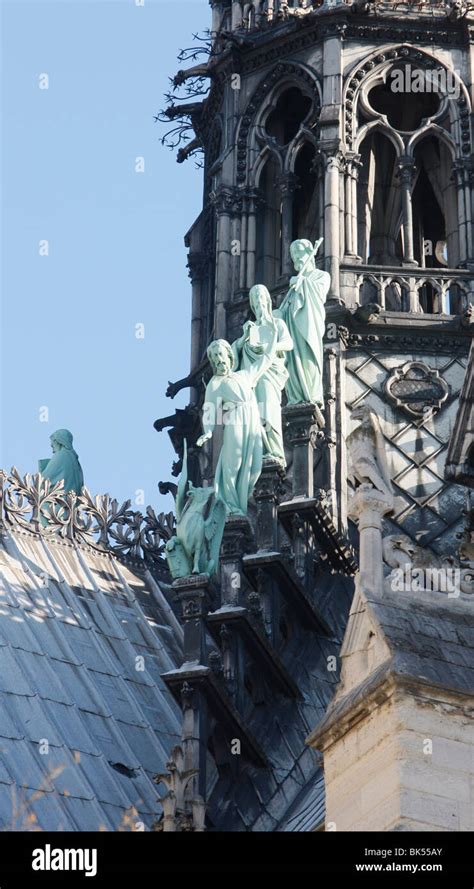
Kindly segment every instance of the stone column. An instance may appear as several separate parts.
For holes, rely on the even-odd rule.
[[[211,199],[214,205],[217,218],[216,269],[215,291],[216,297],[214,335],[216,339],[226,337],[226,312],[225,308],[231,285],[231,278],[232,256],[231,252],[232,234],[231,223],[234,215],[241,212],[242,204],[242,196],[239,188],[222,186],[211,193]]]
[[[221,609],[240,607],[245,606],[244,595],[246,584],[242,569],[242,556],[251,549],[251,530],[249,520],[244,516],[228,516],[225,527],[221,549],[220,563],[221,569]],[[228,692],[237,708],[241,710],[243,703],[245,671],[245,661],[243,643],[234,625],[230,622],[221,627],[222,666]]]
[[[325,411],[326,425],[324,439],[324,453],[322,457],[322,470],[326,476],[322,478],[320,474],[317,480],[317,487],[326,489],[330,499],[330,510],[334,523],[340,527],[340,522],[338,498],[338,477],[337,418],[338,401],[337,396],[337,386],[339,350],[334,347],[325,348],[325,358],[327,358],[327,389],[325,397]],[[319,446],[323,451],[323,444]]]
[[[258,551],[278,551],[278,506],[280,497],[283,492],[283,483],[285,476],[285,471],[277,460],[265,458],[261,474],[255,486],[253,495],[257,506],[257,518],[255,526],[256,538]]]
[[[453,165],[453,173],[452,177],[456,187],[458,208],[459,254],[460,264],[465,265],[468,260],[473,260],[473,242],[472,233],[471,210],[470,175],[467,163],[464,159],[456,161]]]
[[[209,579],[207,575],[191,575],[187,577],[177,579],[173,582],[172,587],[182,608],[182,618],[184,625],[184,665],[193,664],[207,666],[206,626],[205,621],[209,608]],[[197,774],[193,779],[192,796],[199,794],[205,799],[206,793],[207,710],[207,706],[203,692],[184,683],[181,693],[183,716],[182,738],[186,769],[196,770]]]
[[[357,186],[359,171],[361,166],[360,155],[355,155],[351,153],[346,156],[344,168],[345,180],[345,247],[344,252],[348,259],[353,260],[358,254],[357,248],[358,244],[357,211]]]
[[[248,236],[248,217],[247,210],[244,209],[241,217],[240,238],[241,244],[240,242],[239,285],[239,290],[246,290],[247,272],[247,252],[246,248]]]
[[[382,517],[393,510],[393,499],[382,493],[369,484],[364,483],[357,488],[348,506],[348,515],[358,524],[359,534],[359,570],[360,586],[362,591],[370,593],[374,592],[380,594],[383,590],[384,575],[383,570],[382,535]]]
[[[415,164],[413,158],[406,156],[401,156],[399,160],[398,169],[398,173],[401,184],[402,212],[402,221],[404,236],[404,257],[403,264],[414,266],[418,265],[414,257],[413,222],[412,201],[412,188],[415,170]]]
[[[238,0],[232,0],[232,28],[233,30],[241,27],[242,23],[242,3]]]
[[[293,208],[294,194],[298,186],[298,180],[294,173],[285,173],[279,180],[279,184],[282,200],[281,235],[282,265],[282,275],[289,277],[293,274],[291,255],[290,257],[290,245],[293,239]]]
[[[212,16],[211,31],[214,36],[217,33],[220,27],[221,19],[221,4],[220,0],[208,0],[212,10]]]
[[[192,292],[191,346],[191,361],[190,366],[191,370],[198,366],[201,359],[201,353],[203,337],[201,329],[202,317],[202,282],[209,266],[208,259],[204,252],[198,251],[190,251],[188,254],[188,264],[189,276],[191,280]],[[194,399],[196,398],[196,390],[192,389]]]
[[[257,214],[259,203],[261,200],[261,195],[259,189],[255,188],[248,188],[245,194],[247,209],[247,231],[246,254],[246,286],[249,290],[255,284],[256,264]]]
[[[339,279],[340,257],[340,209],[341,205],[340,184],[341,162],[342,158],[341,153],[337,152],[326,157],[325,180],[325,219],[324,250],[328,265],[327,269],[331,276],[331,285],[328,298],[336,302],[340,302],[340,286]]]
[[[316,405],[309,403],[287,405],[283,410],[283,418],[288,438],[293,450],[293,498],[300,498],[305,497],[312,498],[314,491],[313,469],[314,461],[314,443],[317,430],[324,426],[324,417]]]
[[[184,756],[185,771],[195,771],[189,790],[192,798],[199,795],[205,800],[207,795],[206,779],[207,741],[207,704],[204,692],[200,688],[192,687],[188,682],[184,682],[181,691],[181,701],[183,717],[182,730],[182,744]]]

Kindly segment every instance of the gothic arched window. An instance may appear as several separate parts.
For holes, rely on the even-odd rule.
[[[400,265],[403,257],[401,234],[401,201],[396,152],[392,142],[380,129],[370,131],[360,147],[361,167],[359,174],[357,199],[358,209],[358,252],[364,262],[373,265]]]
[[[256,234],[256,283],[264,283],[270,288],[274,286],[282,273],[282,198],[279,184],[280,174],[280,168],[276,158],[272,153],[265,164],[259,178],[260,203],[257,215]]]
[[[319,180],[314,165],[316,151],[314,145],[308,142],[304,142],[298,151],[294,165],[295,181],[295,189],[293,203],[292,240],[299,238],[309,238],[313,243],[322,233],[321,204],[318,185]]]

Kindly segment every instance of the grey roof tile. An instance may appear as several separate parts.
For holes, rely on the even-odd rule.
[[[35,690],[29,682],[22,669],[20,668],[16,651],[9,646],[2,646],[0,649],[0,692],[5,692],[18,695],[35,695]]]
[[[50,724],[55,726],[63,744],[72,749],[97,756],[101,751],[93,736],[89,733],[86,718],[89,714],[78,709],[76,705],[71,707],[57,702],[49,701],[43,701],[42,706],[45,715],[50,716]],[[38,737],[32,739],[38,741]],[[50,743],[56,743],[52,739]]]
[[[278,825],[277,830],[288,832],[303,831],[312,831],[323,822],[325,813],[324,774],[320,771],[315,774],[313,773],[312,780],[308,782],[304,789],[296,798],[293,804]]]
[[[17,734],[12,737],[20,737],[30,741],[38,741],[44,738],[48,739],[50,743],[60,747],[63,742],[62,729],[58,728],[48,709],[50,703],[41,699],[38,695],[30,696],[9,695],[2,696],[2,709],[16,725]],[[65,705],[55,704],[54,706],[62,707],[63,714],[71,709]],[[5,736],[10,737],[10,733]]]
[[[142,767],[152,773],[163,771],[167,757],[167,751],[163,749],[155,733],[150,730],[143,729],[133,725],[121,723],[122,731],[130,747],[137,757]]]
[[[52,541],[38,541],[25,534],[19,545],[13,532],[0,542],[0,701],[4,713],[0,728],[0,825],[11,824],[15,818],[13,798],[16,794],[21,819],[32,815],[38,817],[16,829],[85,830],[131,828],[123,823],[125,813],[134,805],[139,816],[149,827],[160,808],[151,775],[164,769],[172,747],[180,741],[181,715],[160,675],[160,661],[173,668],[179,666],[182,648],[182,632],[170,610],[152,611],[158,594],[150,589],[146,616],[138,599],[132,602],[113,566],[113,556],[86,552]],[[141,673],[134,668],[136,655],[142,655],[152,670]],[[170,639],[174,640],[165,656],[162,652],[163,636]],[[173,621],[169,629],[158,624],[167,613]],[[40,586],[40,572],[48,572],[48,587]],[[48,754],[40,754],[39,742],[48,740]],[[145,574],[137,578],[136,589],[142,594]],[[112,767],[118,762],[124,774]]]

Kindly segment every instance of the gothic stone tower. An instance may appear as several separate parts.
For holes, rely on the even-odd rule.
[[[345,442],[351,408],[368,403],[382,419],[397,497],[394,524],[419,542],[441,551],[451,545],[460,520],[461,494],[443,481],[443,463],[457,397],[462,383],[469,340],[469,309],[473,280],[471,101],[472,24],[463,10],[444,3],[370,4],[274,2],[244,3],[211,1],[215,53],[208,66],[211,88],[209,97],[192,119],[205,154],[204,208],[187,236],[193,297],[191,370],[199,367],[211,338],[235,339],[249,315],[248,290],[256,281],[268,285],[277,306],[292,274],[289,245],[295,237],[324,237],[322,262],[333,280],[327,306],[326,435],[329,449],[323,475],[332,493],[334,515],[341,529],[347,526]]]
[[[379,419],[394,493],[394,510],[383,517],[383,537],[408,541],[426,563],[457,557],[458,537],[463,531],[464,490],[445,477],[445,461],[472,335],[470,302],[474,286],[472,104],[474,19],[461,0],[426,2],[308,2],[212,0],[212,51],[207,64],[180,75],[182,80],[197,73],[211,80],[207,99],[188,110],[197,137],[182,157],[201,146],[205,158],[203,211],[187,234],[192,292],[192,341],[191,376],[181,383],[195,386],[185,430],[195,430],[207,344],[214,338],[236,339],[249,315],[248,292],[253,283],[266,283],[278,307],[292,273],[289,250],[292,239],[325,237],[319,262],[331,275],[325,342],[325,444],[315,452],[315,485],[325,490],[334,533],[357,542],[356,525],[348,519],[347,438],[354,425],[353,409],[367,406]],[[199,465],[201,477],[211,479],[216,454]],[[381,826],[402,825],[404,817],[395,809]],[[409,613],[424,607],[418,600],[403,604]],[[438,826],[455,823],[440,814]],[[386,572],[393,566],[388,548]],[[390,646],[386,633],[379,646]],[[351,655],[346,638],[344,657]]]

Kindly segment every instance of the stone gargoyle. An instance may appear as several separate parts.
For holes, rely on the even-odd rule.
[[[213,487],[202,488],[196,487],[188,480],[187,457],[187,444],[184,440],[183,468],[178,485],[176,496],[176,534],[167,542],[165,550],[167,560],[173,580],[193,574],[204,574],[211,576],[217,572],[219,553],[227,512],[224,502],[216,495]]]

